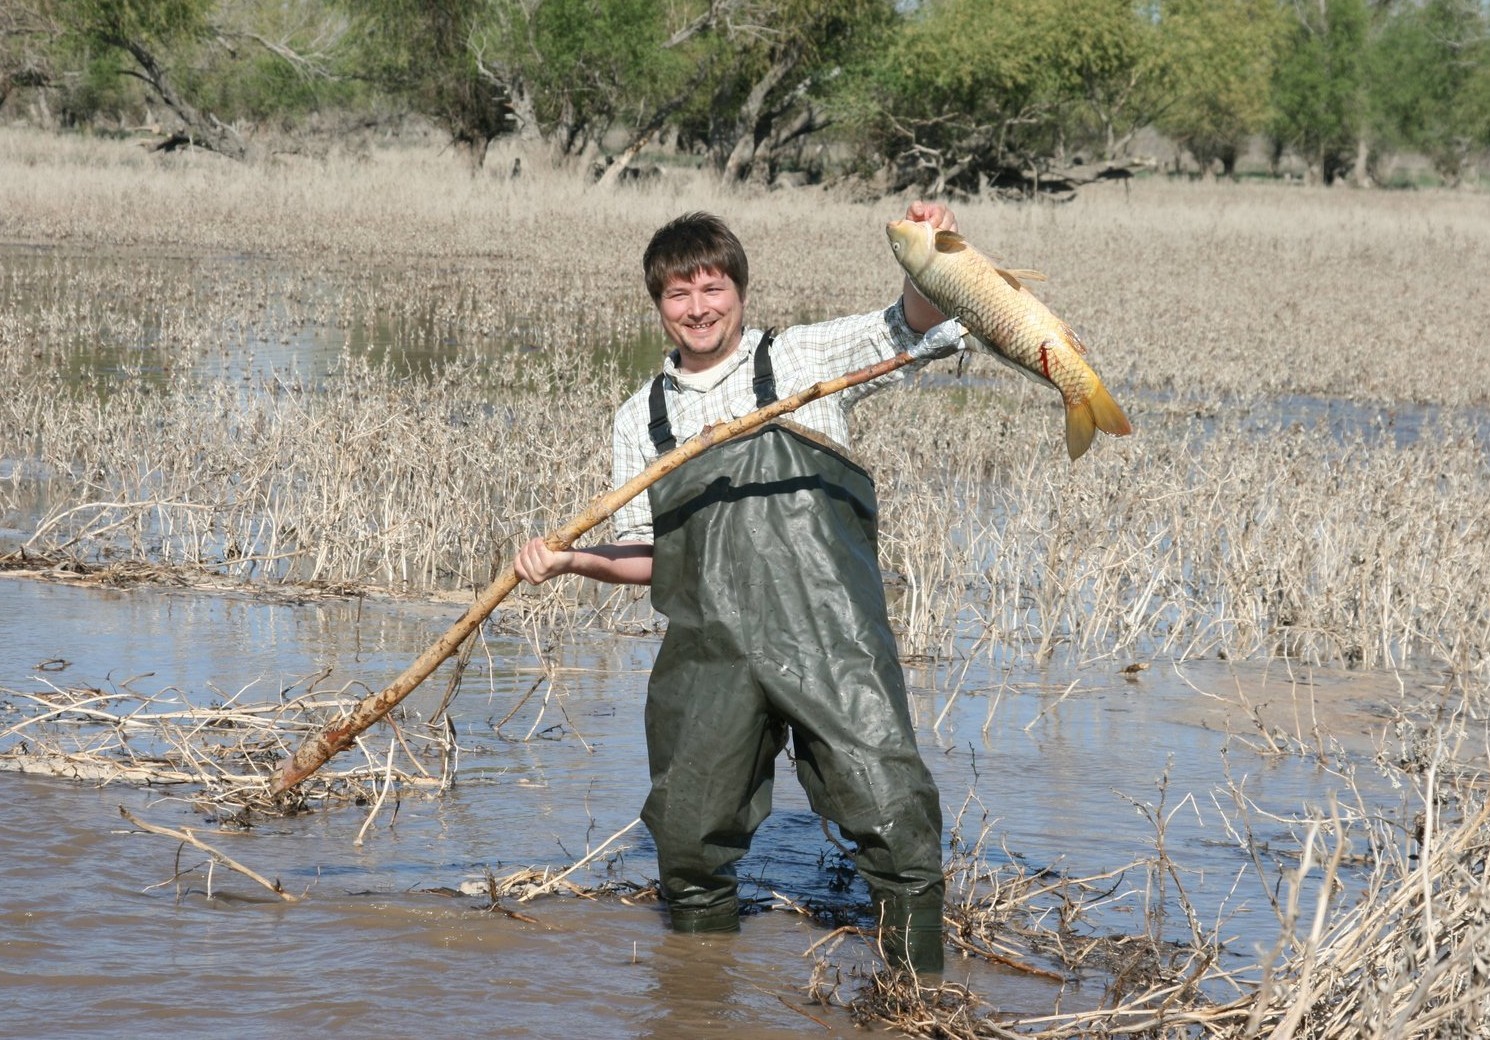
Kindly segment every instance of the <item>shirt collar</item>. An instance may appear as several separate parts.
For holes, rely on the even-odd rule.
[[[742,335],[740,344],[734,353],[720,364],[722,368],[719,380],[714,385],[718,385],[737,369],[751,359],[763,336],[762,329],[746,329]],[[672,388],[676,390],[683,388],[678,378],[679,371],[678,366],[679,353],[676,348],[666,354],[662,370]]]

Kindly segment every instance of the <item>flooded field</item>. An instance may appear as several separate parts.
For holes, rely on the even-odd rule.
[[[703,940],[672,936],[654,901],[626,893],[648,887],[656,869],[644,828],[633,828],[573,879],[618,892],[589,900],[561,893],[497,909],[460,886],[523,866],[565,868],[632,822],[647,788],[640,713],[653,638],[593,638],[556,653],[546,707],[534,700],[498,734],[492,728],[532,685],[540,663],[521,639],[490,635],[453,709],[462,756],[455,788],[436,797],[409,791],[359,838],[368,810],[351,807],[226,829],[204,819],[171,788],[137,789],[4,774],[9,809],[0,822],[5,937],[0,947],[9,1029],[16,1035],[121,1036],[166,1026],[185,1035],[271,1037],[312,1029],[336,1034],[536,1037],[857,1036],[849,1015],[808,1001],[814,947],[832,926],[774,906],[792,902],[862,914],[866,896],[822,831],[783,760],[774,811],[741,867],[745,894],[761,909],[735,938]],[[1165,807],[1165,845],[1199,917],[1222,934],[1236,965],[1254,962],[1279,934],[1267,888],[1292,867],[1298,825],[1334,799],[1393,814],[1413,795],[1381,780],[1373,760],[1397,750],[1392,714],[1417,678],[1305,673],[1211,662],[1148,670],[1131,680],[1106,667],[997,677],[977,668],[912,672],[921,743],[942,791],[949,828],[992,831],[996,855],[1076,878],[1128,868],[1090,928],[1141,932],[1147,912],[1143,864],[1154,860],[1157,831],[1142,808]],[[272,701],[317,674],[323,687],[383,682],[446,627],[450,608],[333,599],[298,603],[147,589],[118,591],[0,578],[0,673],[6,729],[29,709],[22,694],[65,685],[171,700]],[[1102,980],[1061,984],[954,954],[947,973],[1001,1008],[1023,1014],[1096,1002]],[[164,826],[196,828],[220,850],[307,899],[288,906],[188,847],[129,828],[117,807]],[[856,937],[833,951],[847,991],[875,959]],[[1265,737],[1241,705],[1259,705],[1273,734]],[[369,753],[377,760],[388,737],[369,734]],[[86,747],[94,729],[78,722],[73,740]],[[1295,752],[1267,751],[1269,740],[1294,741]],[[432,691],[410,705],[427,711]]]
[[[945,362],[857,409],[856,443],[879,482],[883,566],[922,750],[939,784],[946,821],[949,961],[943,988],[881,991],[865,889],[780,760],[775,810],[740,869],[751,911],[738,937],[674,937],[652,893],[655,853],[636,818],[648,786],[641,711],[659,628],[644,597],[570,580],[516,593],[481,630],[445,724],[431,727],[451,676],[448,664],[334,766],[357,774],[355,799],[315,796],[302,814],[248,811],[176,775],[215,776],[214,733],[234,737],[256,778],[301,734],[289,710],[313,698],[342,705],[385,684],[448,627],[521,542],[576,515],[609,480],[609,415],[655,365],[660,345],[636,259],[649,231],[686,208],[726,212],[752,253],[751,322],[763,326],[883,307],[900,286],[882,230],[905,202],[863,204],[814,192],[742,197],[702,182],[600,196],[573,170],[514,180],[454,173],[443,157],[390,147],[353,164],[239,169],[197,156],[146,160],[118,143],[42,139],[0,132],[0,464],[0,982],[6,1035],[104,1037],[169,1031],[191,1036],[848,1037],[881,1030],[988,1038],[1012,1022],[1039,1040],[1085,1036],[1085,1011],[1114,1011],[1100,1026],[1174,1037],[1433,1038],[1490,1014],[1481,968],[1490,826],[1484,807],[1490,595],[1490,356],[1476,346],[1489,312],[1490,216],[1474,194],[1332,192],[1257,186],[1099,185],[1063,208],[967,201],[958,216],[973,242],[1053,276],[1041,296],[1079,328],[1137,432],[1067,464],[1055,399],[984,359]],[[249,718],[286,720],[280,743],[255,744]],[[237,867],[157,829],[190,833]]]

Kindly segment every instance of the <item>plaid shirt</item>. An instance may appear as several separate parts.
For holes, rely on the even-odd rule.
[[[785,398],[825,379],[832,379],[894,356],[919,342],[920,336],[907,325],[899,301],[887,310],[784,329],[776,335],[769,350],[779,398]],[[753,385],[753,357],[763,334],[759,329],[747,329],[736,352],[721,363],[730,370],[723,380],[705,392],[689,388],[676,381],[676,351],[669,354],[663,365],[666,406],[672,429],[679,445],[708,425],[746,415],[757,409]],[[650,381],[617,410],[613,435],[613,486],[620,487],[659,456],[648,432]],[[793,421],[847,447],[849,441],[848,413],[860,399],[899,380],[927,362],[921,360],[875,380],[808,403],[789,415]],[[652,520],[649,497],[642,493],[618,510],[613,518],[616,542],[653,542]]]

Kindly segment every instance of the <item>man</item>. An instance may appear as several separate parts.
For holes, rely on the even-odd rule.
[[[715,932],[739,929],[735,867],[770,808],[773,769],[790,729],[797,772],[814,810],[834,821],[857,849],[855,860],[877,908],[882,948],[892,965],[940,972],[943,885],[939,794],[917,750],[876,555],[876,505],[872,478],[848,455],[848,412],[859,398],[903,377],[904,371],[822,399],[752,433],[717,446],[663,478],[615,514],[615,543],[555,553],[539,538],[527,543],[514,563],[519,576],[534,585],[566,572],[609,582],[650,584],[654,606],[670,620],[649,684],[645,721],[653,788],[641,813],[656,841],[662,891],[676,932]],[[657,378],[622,405],[614,421],[614,480],[617,486],[702,428],[909,349],[944,316],[906,280],[902,299],[885,310],[767,334],[744,326],[749,264],[739,241],[717,217],[693,212],[658,229],[643,256],[644,276],[672,350]],[[916,202],[906,216],[955,232],[955,217],[945,206]]]

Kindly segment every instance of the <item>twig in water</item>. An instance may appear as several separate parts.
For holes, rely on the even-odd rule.
[[[120,805],[119,812],[129,822],[143,831],[173,838],[208,853],[214,861],[248,878],[269,890],[284,901],[292,903],[299,902],[302,897],[286,892],[277,880],[272,882],[199,839],[188,828],[174,829],[142,821],[126,808]]]
[[[632,821],[570,867],[555,877],[521,895],[517,901],[525,902],[546,892],[583,866],[595,859],[606,848],[641,822],[639,818]]]

